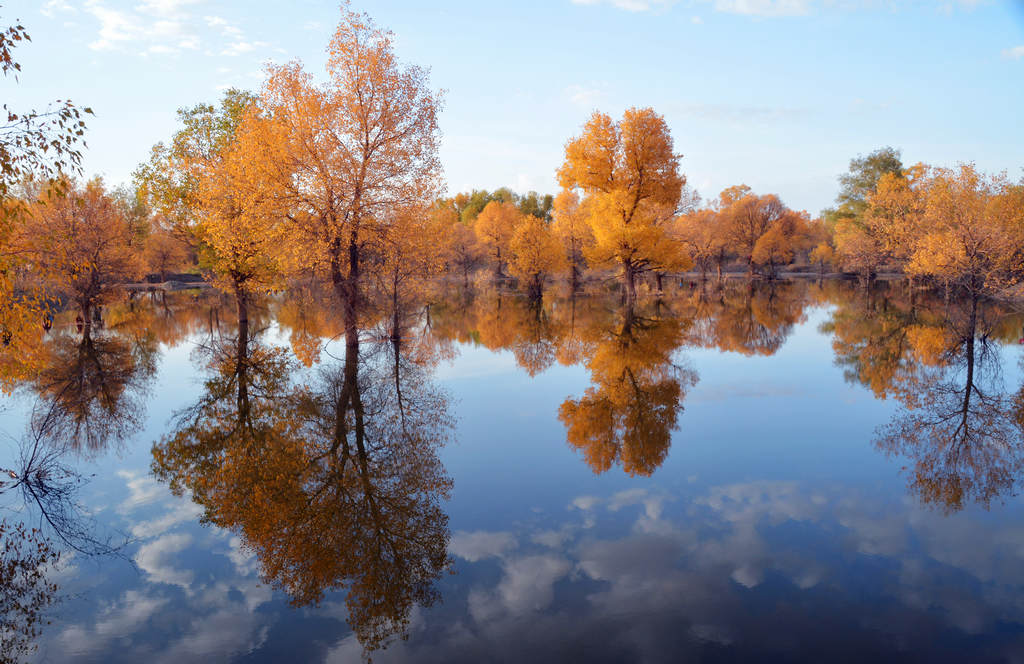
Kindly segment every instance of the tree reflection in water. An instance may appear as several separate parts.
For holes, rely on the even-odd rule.
[[[959,511],[972,501],[988,509],[992,501],[1011,494],[1024,467],[1024,436],[1019,415],[1022,394],[1010,395],[1004,385],[998,339],[1008,340],[1015,317],[999,304],[976,299],[948,303],[929,296],[909,295],[905,289],[880,287],[864,294],[838,289],[832,297],[836,307],[823,331],[832,333],[837,364],[845,368],[847,380],[868,386],[877,398],[896,398],[901,408],[889,423],[879,428],[874,443],[885,455],[909,459],[908,490],[922,501],[948,512]]]
[[[447,395],[430,383],[431,366],[403,349],[402,339],[363,342],[353,321],[346,321],[344,357],[322,365],[307,385],[289,381],[295,365],[282,349],[269,348],[242,326],[236,338],[213,343],[208,351],[210,376],[202,399],[180,416],[176,430],[154,448],[153,471],[179,493],[187,489],[205,511],[203,520],[242,534],[245,545],[257,555],[264,578],[290,595],[295,605],[317,604],[327,591],[345,588],[350,625],[366,650],[377,648],[405,629],[414,605],[431,605],[438,597],[433,584],[449,566],[447,516],[442,507],[452,485],[437,455],[453,430]]]
[[[139,334],[129,326],[116,330],[87,325],[78,333],[59,329],[39,339],[38,352],[29,358],[5,358],[5,362],[21,362],[24,366],[18,371],[28,377],[22,387],[35,394],[26,432],[17,441],[18,454],[2,472],[0,498],[15,500],[4,505],[22,514],[23,522],[0,520],[0,661],[19,661],[33,653],[43,625],[49,623],[44,614],[59,598],[57,585],[49,578],[64,549],[86,556],[117,554],[127,541],[116,541],[79,502],[78,494],[86,481],[74,459],[99,456],[112,444],[121,444],[144,423],[146,387],[156,368],[156,339],[149,334]]]
[[[0,661],[7,662],[21,661],[35,652],[37,639],[46,623],[45,613],[57,599],[57,585],[48,579],[47,575],[57,563],[60,556],[39,530],[27,527],[23,524],[2,519],[0,523]]]
[[[593,384],[580,399],[568,399],[559,407],[558,416],[566,427],[568,444],[581,451],[586,461],[595,473],[605,472],[618,462],[629,475],[651,475],[666,459],[686,391],[698,382],[696,372],[677,363],[672,356],[684,337],[680,319],[673,317],[644,317],[627,308],[621,314],[621,323],[616,327],[599,326],[591,331],[592,349],[585,362]]]
[[[146,384],[155,372],[155,358],[151,348],[133,343],[119,335],[105,332],[85,333],[80,339],[62,333],[47,344],[43,364],[31,383],[38,396],[32,417],[32,426],[39,436],[59,446],[81,454],[99,455],[111,444],[118,444],[142,427],[145,412]]]
[[[915,364],[913,383],[904,383],[903,408],[890,423],[879,429],[875,445],[889,456],[901,455],[911,459],[909,489],[925,503],[937,505],[947,512],[960,511],[969,500],[988,508],[994,499],[1012,494],[1024,465],[1024,439],[1020,418],[1023,389],[1015,396],[1005,391],[1000,368],[999,349],[990,338],[992,323],[980,314],[977,300],[961,303],[950,310],[946,324],[938,335],[917,334],[915,347],[909,361]],[[946,343],[937,345],[936,338]]]

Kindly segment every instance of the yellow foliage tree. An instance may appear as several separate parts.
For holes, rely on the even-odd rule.
[[[440,105],[439,95],[429,89],[426,69],[400,64],[394,51],[392,34],[377,27],[368,16],[351,11],[347,2],[342,5],[342,18],[327,51],[327,83],[321,86],[296,62],[268,67],[269,78],[260,96],[283,142],[284,158],[279,164],[278,186],[287,203],[292,239],[283,246],[299,268],[326,270],[340,299],[353,308],[358,298],[360,278],[366,254],[388,234],[392,209],[431,205],[442,188],[437,117]]]
[[[762,262],[754,258],[758,243],[764,235],[778,227],[784,228],[792,225],[792,211],[787,208],[776,195],[771,194],[760,196],[749,192],[749,188],[743,184],[723,191],[720,197],[723,207],[721,213],[725,227],[724,232],[727,244],[733,253],[745,260],[748,267],[748,276],[753,276],[755,264]],[[769,258],[781,248],[788,233],[781,229],[772,233],[773,237],[759,253],[759,258]]]
[[[493,257],[495,264],[495,278],[500,279],[504,277],[503,269],[508,259],[510,242],[523,217],[517,206],[511,202],[490,201],[483,209],[474,221],[474,229],[479,240]]]
[[[917,236],[924,204],[923,190],[927,179],[928,169],[921,163],[900,173],[885,173],[879,179],[874,190],[868,194],[867,205],[862,215],[839,218],[835,228],[835,244],[837,259],[845,269],[857,272],[865,286],[873,279],[880,266],[891,260],[905,260]]]
[[[197,232],[203,243],[208,264],[212,267],[217,283],[235,295],[239,321],[247,323],[249,302],[253,294],[273,289],[282,270],[282,250],[285,245],[284,212],[276,184],[276,172],[273,165],[282,158],[280,144],[265,139],[274,132],[273,122],[262,118],[253,107],[238,128],[233,141],[213,157],[212,163],[206,165],[198,185],[199,222]]]
[[[167,280],[167,271],[178,269],[184,265],[188,257],[188,251],[182,240],[169,231],[159,227],[152,230],[146,238],[143,247],[145,261],[148,268],[160,276],[161,283]]]
[[[584,263],[584,252],[590,249],[594,241],[593,234],[587,221],[587,212],[577,193],[573,191],[564,190],[555,197],[553,205],[554,212],[551,230],[563,245],[570,268],[570,280],[573,291],[577,290]]]
[[[675,222],[677,234],[686,245],[691,256],[701,273],[701,280],[705,280],[712,263],[716,263],[719,282],[722,277],[722,267],[729,249],[722,215],[715,210],[704,208],[680,216]]]
[[[532,215],[526,215],[513,235],[509,245],[510,255],[510,272],[521,284],[525,284],[531,298],[537,299],[541,297],[545,279],[556,271],[564,269],[567,261],[563,245],[544,221]]]
[[[638,274],[648,270],[686,269],[692,264],[684,246],[674,235],[671,228],[685,180],[679,169],[680,156],[674,153],[671,135],[663,118],[651,109],[630,108],[626,111],[621,121],[615,122],[606,114],[595,112],[584,126],[583,133],[566,144],[564,162],[558,171],[559,182],[564,189],[581,189],[587,197],[588,221],[594,236],[594,243],[586,254],[588,261],[596,265],[617,265],[622,269],[627,303],[632,304],[636,298],[635,280]]]
[[[444,219],[418,207],[392,210],[392,219],[388,222],[389,232],[383,239],[378,255],[379,265],[377,270],[379,290],[387,299],[386,305],[391,315],[390,336],[396,340],[403,336],[404,319],[410,308],[410,302],[415,302],[427,278],[441,274],[444,266],[444,254],[437,248],[443,246],[446,229]]]
[[[48,187],[15,229],[11,245],[30,262],[32,271],[48,293],[65,293],[77,304],[87,335],[90,330],[95,307],[109,300],[124,283],[138,278],[142,269],[139,244],[132,228],[100,180],[94,179],[82,186],[69,183]]]
[[[817,263],[819,268],[819,276],[824,277],[825,265],[833,265],[835,261],[835,251],[831,245],[826,241],[821,241],[810,251],[809,258],[812,263]]]
[[[777,275],[777,266],[792,262],[796,252],[803,249],[809,240],[808,227],[809,220],[806,213],[801,214],[787,209],[755,243],[751,257],[753,263],[767,267],[766,274],[769,279],[774,279]]]
[[[1019,246],[1016,242],[1019,222],[1024,216],[1024,210],[1018,210],[1014,220],[1014,213],[1001,204],[1001,195],[1009,186],[1004,178],[987,176],[978,172],[973,165],[965,164],[956,170],[936,169],[927,184],[922,227],[926,229],[914,244],[906,270],[909,275],[934,278],[942,284],[960,286],[972,299],[992,293],[1018,281],[1022,276],[1015,269]]]

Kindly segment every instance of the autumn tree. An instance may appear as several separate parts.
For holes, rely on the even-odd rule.
[[[86,115],[92,114],[91,109],[78,107],[68,100],[58,100],[43,111],[12,109],[4,102],[0,116],[0,333],[8,352],[18,356],[17,365],[27,371],[32,365],[37,343],[40,320],[46,307],[46,294],[28,289],[18,276],[26,270],[24,258],[11,244],[16,222],[23,222],[35,192],[26,191],[26,182],[30,189],[61,186],[70,177],[80,174],[82,151],[86,146],[84,139]],[[23,68],[15,56],[15,48],[31,40],[25,27],[16,20],[14,25],[0,30],[0,75],[17,79]],[[0,385],[6,388],[8,376],[0,374]]]
[[[900,150],[887,146],[876,150],[866,156],[859,155],[850,161],[848,172],[839,176],[840,190],[836,199],[837,207],[824,210],[823,217],[828,225],[832,226],[841,220],[859,220],[868,206],[868,200],[875,190],[881,178],[887,174],[898,176],[902,174],[904,168],[902,163]]]
[[[792,262],[797,251],[804,249],[809,239],[808,226],[809,222],[806,213],[798,213],[788,209],[755,243],[751,257],[752,262],[766,268],[765,274],[770,279],[777,278],[777,267]]]
[[[511,240],[523,217],[515,203],[509,202],[490,201],[476,217],[474,224],[474,230],[479,240],[487,249],[489,254],[493,257],[496,279],[502,279],[504,275],[504,266],[508,262]]]
[[[717,267],[718,280],[721,281],[723,265],[728,254],[728,245],[722,215],[712,208],[703,208],[680,216],[676,222],[676,232],[686,247],[695,264],[700,271],[702,281],[706,281],[708,272],[713,264]]]
[[[132,228],[105,189],[102,181],[95,179],[83,185],[72,183],[50,186],[16,229],[12,244],[32,266],[32,270],[42,281],[46,289],[55,293],[66,293],[77,305],[88,335],[95,307],[110,299],[124,283],[137,278],[141,272],[140,247],[132,245],[136,240]]]
[[[354,308],[366,259],[390,232],[390,210],[431,205],[441,188],[441,170],[437,154],[439,138],[437,119],[440,97],[429,88],[426,69],[400,64],[394,51],[392,34],[375,26],[368,16],[350,11],[348,3],[343,4],[341,20],[327,50],[327,82],[319,86],[298,62],[268,66],[269,76],[260,96],[277,129],[271,140],[281,140],[283,158],[278,165],[277,186],[287,206],[290,241],[286,244],[298,268],[325,270],[340,300]]]
[[[247,111],[257,99],[251,92],[231,88],[224,93],[219,105],[203,103],[176,111],[180,126],[168,143],[158,143],[152,147],[149,160],[138,167],[133,175],[134,184],[145,203],[160,219],[163,227],[180,240],[194,247],[200,242],[196,233],[201,208],[199,184],[209,169],[218,163],[219,156],[234,139],[236,131]]]
[[[595,112],[584,126],[582,134],[568,141],[565,148],[565,161],[558,171],[559,182],[564,189],[580,189],[586,195],[589,222],[596,240],[587,254],[588,261],[595,265],[616,265],[622,270],[625,300],[631,304],[636,300],[636,276],[647,270],[687,269],[691,263],[683,245],[671,233],[671,223],[675,216],[685,178],[679,171],[679,156],[673,150],[673,143],[665,120],[649,108],[641,109],[632,108],[626,111],[621,121],[615,122],[606,114]]]
[[[566,262],[563,247],[546,222],[535,216],[529,215],[524,217],[516,229],[509,244],[510,261],[509,265],[511,274],[523,285],[525,285],[532,299],[537,299],[541,297],[545,279],[564,267]]]
[[[957,286],[974,301],[985,295],[992,294],[1017,282],[1024,277],[1017,262],[1024,216],[1024,207],[1002,205],[1009,184],[1004,177],[991,177],[978,172],[972,164],[965,164],[956,169],[936,169],[927,184],[922,221],[922,231],[914,244],[906,269],[908,275],[932,278],[946,286]]]
[[[562,244],[570,270],[570,283],[573,291],[578,289],[582,272],[585,265],[584,252],[589,249],[593,243],[593,234],[587,221],[588,215],[576,192],[564,190],[555,197],[553,203],[553,219],[550,229]]]
[[[834,225],[836,255],[844,269],[856,272],[865,286],[873,280],[879,268],[888,262],[905,260],[916,238],[922,220],[924,193],[928,179],[928,168],[920,163],[900,173],[885,173],[878,179],[875,189],[868,194],[866,205],[858,216],[841,217]]]
[[[187,263],[188,255],[187,248],[181,240],[170,232],[158,226],[146,236],[143,246],[144,258],[148,269],[152,271],[159,276],[161,282],[166,282],[168,272],[182,268]]]
[[[810,262],[818,264],[819,276],[824,278],[826,265],[833,266],[835,259],[835,251],[831,245],[826,241],[822,241],[813,247],[809,255]]]
[[[394,340],[401,339],[405,326],[404,319],[421,294],[426,279],[442,274],[444,266],[444,253],[437,248],[443,247],[445,235],[449,230],[445,224],[445,220],[420,207],[392,210],[393,219],[388,223],[390,231],[385,237],[380,253],[380,264],[376,269],[379,291],[386,299],[385,305],[390,314],[390,337]]]
[[[445,238],[445,249],[449,264],[462,274],[464,287],[469,287],[469,275],[480,266],[485,257],[483,248],[480,244],[473,229],[460,221],[456,221],[448,226]]]
[[[746,261],[749,276],[753,276],[755,265],[759,263],[766,264],[782,253],[793,236],[798,223],[796,213],[786,207],[777,195],[771,194],[761,196],[751,193],[742,193],[746,186],[722,193],[721,200],[730,202],[721,212],[725,226],[724,234],[731,251]],[[758,243],[768,233],[770,237],[763,244],[759,252]]]
[[[252,105],[236,130],[232,141],[219,149],[208,162],[199,167],[195,195],[197,220],[193,232],[202,242],[204,263],[213,270],[216,284],[235,295],[240,323],[247,323],[249,303],[253,295],[274,288],[283,271],[285,238],[284,209],[277,185],[277,172],[273,165],[283,159],[279,143],[265,138],[277,128]]]

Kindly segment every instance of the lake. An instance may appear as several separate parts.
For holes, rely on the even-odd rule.
[[[3,646],[37,645],[27,659],[41,662],[320,661],[433,662],[1020,661],[1024,655],[1024,522],[1017,488],[1024,466],[1024,397],[1019,346],[1024,318],[1004,304],[946,301],[892,281],[867,291],[842,281],[700,284],[673,280],[663,297],[645,294],[632,312],[599,286],[581,296],[551,290],[540,305],[497,289],[426,288],[392,304],[369,301],[353,324],[328,294],[313,292],[268,298],[240,326],[231,301],[208,291],[142,295],[107,305],[89,339],[83,339],[71,314],[59,317],[46,336],[40,371],[4,401],[0,464],[25,480],[0,494],[7,519],[37,525],[61,558],[32,583],[45,612]]]

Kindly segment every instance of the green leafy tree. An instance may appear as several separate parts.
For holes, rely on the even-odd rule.
[[[256,102],[257,97],[249,92],[233,88],[226,91],[218,106],[204,103],[177,110],[180,126],[168,143],[160,142],[153,146],[149,161],[140,165],[132,175],[141,202],[158,215],[161,225],[194,247],[198,244],[196,230],[199,220],[199,184],[207,169],[218,163],[218,157],[231,143],[247,109]]]
[[[824,210],[823,215],[827,223],[831,226],[841,219],[860,219],[868,206],[868,198],[875,189],[879,180],[887,173],[899,175],[903,172],[900,150],[887,146],[876,150],[869,154],[851,159],[848,172],[839,176],[840,191],[836,199],[837,207]]]

